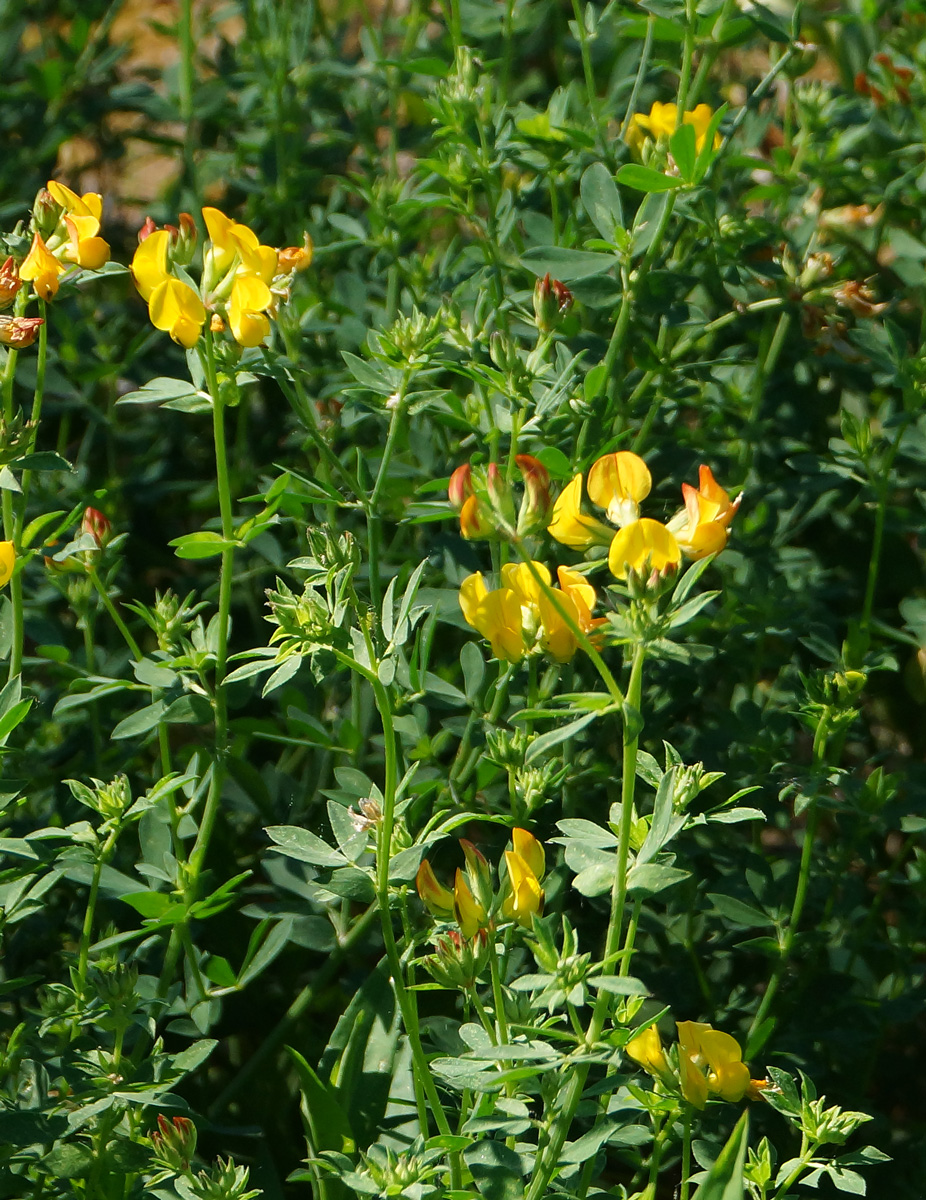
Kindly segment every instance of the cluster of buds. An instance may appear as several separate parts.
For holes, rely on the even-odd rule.
[[[483,854],[469,841],[461,839],[466,868],[457,870],[452,891],[440,883],[427,859],[423,860],[416,877],[418,895],[431,914],[442,923],[454,922],[457,928],[441,932],[435,940],[436,954],[424,962],[434,978],[448,986],[471,986],[485,965],[489,950],[488,935],[498,922],[514,922],[525,928],[531,928],[533,916],[541,914],[544,900],[542,881],[545,869],[544,847],[526,830],[516,827],[512,832],[512,848],[503,852],[506,872],[498,890],[494,887],[491,867]]]
[[[159,1113],[157,1119],[158,1128],[150,1135],[156,1163],[160,1166],[178,1173],[188,1173],[196,1150],[197,1134],[195,1126],[189,1118],[178,1116],[168,1119],[163,1113]]]
[[[22,316],[0,316],[0,344],[18,349],[24,348],[33,344],[45,322],[43,318],[29,318]],[[8,308],[14,301],[22,286],[22,281],[12,255],[8,257],[0,266],[0,310]]]
[[[67,187],[50,180],[47,186],[38,193],[33,209],[32,229],[33,237],[30,249],[18,270],[20,280],[30,282],[36,295],[46,301],[53,300],[59,289],[61,276],[72,266],[88,270],[99,270],[109,260],[110,247],[99,234],[102,211],[102,197],[96,193],[86,193],[80,196]]]
[[[552,279],[548,272],[543,278],[537,280],[533,293],[533,306],[537,328],[543,335],[552,333],[573,304],[573,295],[561,281]]]
[[[280,301],[289,297],[293,276],[312,262],[312,243],[307,233],[302,247],[288,247],[281,250],[262,244],[251,228],[230,218],[217,209],[208,206],[201,211],[209,237],[204,248],[200,288],[193,287],[185,270],[194,257],[198,235],[193,217],[187,213],[181,214],[178,225],[158,228],[149,217],[139,233],[139,247],[134,256],[131,268],[138,292],[147,303],[152,324],[189,350],[198,343],[208,318],[211,333],[218,334],[229,328],[238,347],[259,347],[270,335],[270,320],[276,316]]]
[[[584,511],[583,475],[577,474],[556,500],[549,531],[556,540],[575,549],[586,551],[595,546],[608,547],[608,564],[614,577],[626,581],[633,594],[652,592],[672,580],[683,556],[696,560],[721,551],[727,543],[731,523],[739,507],[741,496],[734,499],[716,482],[709,466],[700,466],[698,488],[682,483],[684,507],[666,524],[640,516],[640,502],[648,496],[653,482],[648,468],[640,457],[629,451],[621,451],[600,457],[588,472],[587,491],[591,503],[606,512],[608,524]]]
[[[484,468],[464,464],[454,470],[449,481],[448,494],[451,505],[459,513],[461,535],[468,540],[482,540],[494,538],[518,539],[540,531],[548,522],[551,510],[550,474],[540,461],[532,455],[515,455],[515,464],[522,478],[525,489],[516,512],[513,491],[495,462]]]
[[[650,1026],[627,1043],[624,1052],[671,1092],[679,1093],[695,1108],[704,1109],[709,1098],[714,1097],[731,1102],[738,1102],[744,1098],[757,1099],[769,1085],[767,1081],[751,1079],[749,1069],[742,1060],[742,1049],[732,1036],[701,1022],[676,1022],[679,1038],[673,1062],[664,1051],[656,1025]]]

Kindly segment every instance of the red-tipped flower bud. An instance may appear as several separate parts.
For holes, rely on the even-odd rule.
[[[454,470],[450,478],[448,488],[448,495],[450,503],[457,512],[461,511],[466,501],[473,496],[472,473],[470,464],[463,464]]]
[[[149,216],[147,216],[144,223],[138,232],[137,236],[139,244],[143,243],[149,236],[158,229],[153,219]]]
[[[92,536],[101,550],[109,540],[112,529],[111,523],[105,515],[89,505],[84,512],[81,524],[81,532]]]
[[[40,328],[45,322],[42,318],[10,317],[0,316],[0,344],[19,349],[32,345],[37,338]]]
[[[0,268],[0,309],[8,307],[12,302],[22,285],[19,275],[12,256],[9,256]]]

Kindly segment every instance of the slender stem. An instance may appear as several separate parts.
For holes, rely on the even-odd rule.
[[[119,834],[119,826],[114,826],[110,831],[94,865],[89,894],[79,943],[77,973],[76,992],[82,994],[88,972],[89,953],[103,868],[111,855]]]
[[[691,1164],[691,1128],[692,1124],[690,1107],[686,1105],[683,1120],[683,1137],[681,1171],[681,1186],[679,1200],[689,1200]]]
[[[406,373],[399,392],[395,397],[384,451],[367,507],[368,543],[368,565],[371,601],[374,609],[378,610],[382,597],[382,592],[379,565],[380,558],[381,514],[379,510],[382,493],[388,478],[388,470],[401,424],[404,411],[404,402],[408,384],[408,374]]]
[[[591,57],[589,40],[585,17],[579,0],[572,0],[572,6],[578,37],[588,106],[604,158],[612,157],[602,126],[601,116]]]
[[[646,29],[637,72],[621,128],[620,135],[622,141],[626,139],[636,108],[639,92],[644,81],[649,64],[654,37],[654,31],[656,18],[654,14],[648,14]]]
[[[31,428],[26,450],[27,455],[35,452],[44,396],[47,361],[48,324],[46,302],[39,297],[38,302],[38,312],[44,322],[39,328],[39,334],[36,365],[36,378],[30,422]],[[21,482],[22,493],[18,505],[19,511],[16,524],[16,548],[18,553],[24,523],[32,472],[28,469],[23,471]]]
[[[504,998],[498,966],[497,956],[494,947],[489,957],[490,971],[495,1012],[495,1019],[498,1031],[498,1040],[500,1045],[507,1045],[509,1041],[509,1035],[505,1011]]]
[[[215,754],[209,790],[199,830],[190,857],[190,877],[188,881],[188,897],[195,899],[198,882],[218,812],[225,772],[225,760],[228,742],[227,702],[224,687],[227,659],[234,561],[234,545],[227,545],[222,551],[220,572],[217,641],[214,674]],[[230,544],[234,538],[234,530],[224,422],[224,405],[218,384],[212,334],[207,330],[204,364],[213,405],[213,422],[217,483],[223,540]]]
[[[91,565],[88,569],[88,575],[107,612],[117,627],[135,660],[140,661],[144,657],[137,643],[112,601],[105,586],[99,577],[96,567]]]
[[[625,720],[622,791],[622,808],[615,876],[612,888],[611,908],[603,962],[614,961],[620,944],[622,921],[627,889],[627,869],[632,821],[639,729],[631,731]],[[578,1065],[564,1090],[562,1105],[552,1121],[548,1140],[537,1156],[532,1180],[524,1200],[541,1200],[555,1172],[559,1157],[566,1140],[588,1076],[589,1064]],[[635,645],[627,694],[628,707],[639,711],[642,697],[642,675],[646,649],[641,643]],[[609,994],[602,989],[597,997],[585,1041],[586,1047],[592,1047],[600,1038],[610,1005]]]
[[[685,0],[686,19],[676,111],[676,129],[682,124],[687,105],[689,87],[694,49],[695,24],[696,20],[695,5],[693,0]]]
[[[12,679],[21,673],[23,650],[23,598],[20,572],[15,572],[10,582],[10,591],[12,607],[12,642],[8,677]],[[18,352],[14,349],[7,349],[2,381],[4,421],[9,428],[14,418],[13,388]],[[13,494],[9,489],[3,489],[0,504],[2,515],[4,539],[15,543],[16,522],[14,517]]]
[[[184,128],[183,155],[188,184],[198,202],[198,192],[194,153],[195,141],[194,115],[195,111],[194,95],[195,83],[195,34],[193,24],[193,0],[180,0],[179,26],[178,33],[180,49],[179,100],[180,115]]]

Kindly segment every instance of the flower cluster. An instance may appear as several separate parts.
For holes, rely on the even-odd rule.
[[[608,546],[608,565],[616,578],[625,579],[631,572],[639,576],[670,573],[677,568],[683,555],[696,560],[722,551],[728,539],[730,525],[741,499],[731,500],[727,492],[716,482],[708,465],[700,466],[698,489],[686,483],[682,485],[684,507],[666,524],[640,516],[640,502],[648,496],[653,482],[648,468],[641,458],[630,451],[621,451],[598,458],[588,473],[587,492],[589,500],[606,514],[610,525],[583,510],[583,476],[576,475],[556,500],[549,531],[555,539],[572,548],[583,550],[595,545]]]
[[[703,1109],[711,1096],[736,1103],[746,1096],[755,1100],[767,1085],[765,1081],[751,1080],[748,1067],[743,1063],[741,1047],[732,1036],[701,1022],[678,1022],[677,1066],[673,1067],[663,1048],[657,1028],[654,1024],[628,1042],[625,1048],[627,1055],[642,1066],[645,1070],[673,1090],[679,1090],[684,1098],[698,1109]]]
[[[606,622],[605,618],[593,618],[591,614],[596,601],[595,590],[579,572],[560,566],[558,570],[559,589],[552,589],[550,571],[539,561],[502,566],[502,586],[489,591],[481,572],[472,573],[461,583],[459,599],[465,620],[489,641],[495,657],[515,664],[533,652],[543,651],[560,663],[570,662],[579,647],[574,627],[586,634]]]
[[[484,468],[473,468],[466,463],[454,470],[449,480],[448,495],[451,504],[460,516],[461,535],[468,540],[482,540],[496,537],[519,538],[541,530],[549,519],[552,502],[549,489],[550,479],[549,473],[540,461],[531,455],[515,455],[514,463],[523,480],[524,490],[517,512],[511,488],[495,462]]]
[[[530,928],[533,915],[542,912],[544,893],[541,885],[545,870],[545,854],[542,844],[527,830],[516,828],[512,831],[512,848],[504,852],[506,875],[497,894],[493,886],[491,869],[483,854],[469,841],[460,839],[466,863],[464,870],[457,869],[452,892],[438,881],[427,859],[423,860],[415,878],[419,896],[432,915],[443,921],[454,921],[464,939],[470,939],[493,927],[497,918]]]
[[[650,139],[657,142],[661,139],[667,139],[675,132],[678,122],[678,109],[675,103],[662,103],[657,101],[653,103],[649,114],[638,113],[633,115],[626,139],[632,150],[641,151],[646,141]],[[695,130],[696,142],[696,151],[700,154],[714,113],[706,103],[700,103],[692,111],[685,111],[680,124],[692,126]],[[712,147],[717,150],[721,141],[720,136],[715,134]]]
[[[258,347],[270,334],[270,320],[276,313],[280,300],[287,297],[294,273],[310,265],[312,252],[307,234],[304,246],[279,249],[261,244],[256,234],[246,225],[234,221],[216,209],[208,206],[201,211],[209,236],[204,252],[200,288],[196,290],[184,269],[192,261],[196,245],[196,227],[190,214],[181,214],[179,227],[156,228],[149,218],[139,235],[140,243],[130,267],[139,293],[148,304],[151,323],[187,349],[197,345],[209,313],[213,314],[209,326],[218,333],[228,325],[235,341],[242,347]]]
[[[18,280],[30,282],[36,295],[46,301],[53,300],[59,289],[60,277],[71,266],[97,271],[109,260],[110,247],[100,235],[102,196],[96,193],[86,193],[80,197],[68,187],[50,180],[46,188],[39,192],[33,212],[33,237],[30,249],[18,270]],[[0,281],[0,307],[9,302],[11,286],[14,294],[18,287],[10,276],[14,273],[10,260],[3,266]]]

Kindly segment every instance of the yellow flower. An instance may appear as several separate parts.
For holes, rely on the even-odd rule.
[[[237,256],[242,272],[253,274],[269,286],[277,271],[278,253],[275,248],[260,244],[257,237],[250,228],[229,218],[218,209],[206,207],[201,210],[209,233],[211,245],[206,251],[204,262],[204,278],[208,279],[210,288],[216,286],[233,265]]]
[[[648,136],[655,140],[669,137],[675,132],[677,120],[677,105],[673,103],[663,103],[656,101],[652,106],[649,114],[635,113],[628,131],[627,142],[634,149],[639,149]],[[700,103],[693,110],[684,112],[682,124],[694,126],[696,138],[696,151],[700,154],[713,113],[708,104]],[[721,142],[719,134],[715,134],[712,148],[717,149]]]
[[[13,541],[0,541],[0,586],[4,585],[11,579],[14,569],[16,556]]]
[[[35,294],[48,302],[55,296],[59,288],[58,276],[63,273],[65,269],[49,250],[39,232],[36,231],[29,251],[19,270],[20,279],[32,282]]]
[[[552,521],[548,527],[549,533],[558,541],[574,549],[585,549],[594,544],[608,545],[613,536],[613,530],[606,526],[600,521],[582,512],[582,475],[579,474],[563,489],[554,504]]]
[[[188,349],[196,345],[206,318],[205,308],[199,296],[190,286],[172,277],[168,277],[151,292],[149,303],[149,315],[153,325],[158,329],[169,332],[172,339]]]
[[[229,313],[230,328],[236,341],[243,347],[257,347],[270,335],[270,322],[264,311],[271,305],[273,299],[269,286],[258,276],[250,274],[236,275],[232,286]]]
[[[148,303],[150,320],[156,328],[168,332],[174,340],[188,349],[193,347],[199,339],[206,316],[206,310],[198,294],[187,284],[171,275],[168,270],[167,259],[170,236],[168,230],[158,230],[146,238],[139,246],[133,258],[131,269],[139,293]]]
[[[619,527],[636,520],[639,514],[639,503],[649,494],[652,484],[650,472],[642,459],[629,450],[605,455],[594,463],[588,474],[588,494],[592,503],[605,510],[612,524]],[[575,549],[584,549],[594,544],[608,545],[614,537],[613,530],[597,519],[582,513],[582,475],[577,475],[563,491],[554,505],[553,520],[547,529],[555,539]]]
[[[544,564],[534,563],[507,564],[502,567],[502,587],[489,592],[481,573],[475,573],[464,580],[460,589],[460,604],[465,620],[489,641],[496,658],[516,663],[538,646],[559,662],[571,661],[578,647],[578,640],[539,581],[550,588],[552,576]],[[590,614],[595,601],[595,592],[580,573],[560,567],[557,572],[561,587],[555,594],[557,601],[581,631],[586,632],[605,622],[605,618],[593,619]]]
[[[96,193],[87,193],[80,197],[65,185],[49,180],[48,189],[55,202],[65,209],[64,222],[68,237],[63,249],[63,255],[67,260],[87,269],[93,270],[100,269],[110,258],[110,246],[99,234],[102,211],[102,196]]]
[[[453,907],[454,915],[461,932],[465,938],[471,938],[481,929],[487,926],[487,911],[475,898],[462,871],[457,868],[453,896]]]
[[[516,850],[511,851],[505,850],[505,860],[510,886],[502,903],[502,912],[505,917],[514,921],[526,928],[531,928],[533,915],[542,913],[544,893],[539,880],[528,861]]]
[[[728,1034],[713,1029],[709,1024],[689,1021],[677,1023],[679,1037],[678,1058],[681,1089],[685,1098],[697,1108],[703,1109],[710,1094],[732,1102],[741,1100],[750,1086],[750,1072],[742,1060],[742,1050],[734,1038]]]
[[[698,490],[686,483],[682,484],[682,489],[685,507],[669,521],[667,527],[674,535],[682,551],[689,557],[696,560],[721,551],[726,545],[729,535],[729,526],[739,507],[741,496],[732,502],[729,495],[715,480],[709,466],[702,464],[699,470],[699,485]]]
[[[651,1025],[641,1033],[629,1041],[624,1048],[627,1055],[639,1064],[650,1074],[658,1078],[671,1077],[671,1071],[663,1049],[658,1029],[655,1025]]]
[[[416,886],[420,899],[434,916],[440,919],[448,919],[452,916],[454,907],[454,897],[451,891],[439,883],[427,859],[423,859],[416,876]]]
[[[543,845],[527,830],[517,827],[512,830],[512,839],[514,852],[521,857],[538,880],[542,880],[545,872],[545,853]]]
[[[608,559],[609,567],[615,578],[624,579],[630,571],[640,575],[654,571],[661,573],[678,566],[681,559],[681,550],[674,536],[666,526],[648,518],[641,518],[619,530],[612,541]]]
[[[558,603],[583,633],[588,633],[599,626],[607,623],[607,618],[593,618],[591,614],[596,601],[595,590],[579,572],[560,566],[557,572],[561,589],[555,593]],[[552,601],[544,592],[537,598],[541,625],[541,646],[556,661],[562,663],[571,661],[578,648],[578,639]]]

